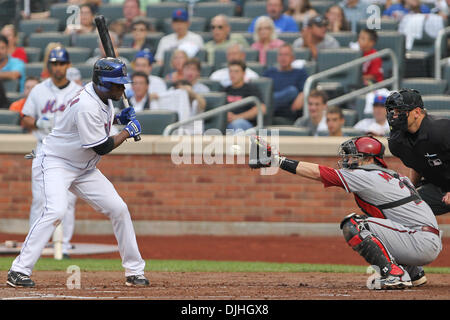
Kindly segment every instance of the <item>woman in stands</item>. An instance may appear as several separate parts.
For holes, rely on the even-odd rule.
[[[171,64],[172,68],[174,71],[166,75],[165,80],[168,80],[174,82],[184,79],[183,71],[183,67],[186,62],[187,62],[188,58],[188,56],[185,51],[177,49],[172,53]]]
[[[348,21],[346,20],[344,12],[342,8],[338,5],[333,5],[328,8],[325,14],[325,16],[328,20],[327,31],[331,32],[350,31],[350,25]]]
[[[28,63],[28,58],[24,48],[22,47],[17,47],[18,35],[17,31],[14,25],[12,24],[6,24],[1,30],[1,34],[5,36],[8,40],[8,55],[21,60],[25,63]]]
[[[273,20],[267,16],[261,16],[256,20],[255,25],[255,31],[253,35],[254,39],[254,42],[251,46],[251,48],[259,51],[259,58],[258,60],[261,65],[266,65],[267,55],[267,50],[276,49],[283,45],[285,41],[278,39]]]
[[[80,24],[68,24],[65,33],[68,34],[82,34],[91,33],[96,31],[96,26],[95,28],[94,20],[97,9],[94,5],[87,3],[80,5]]]
[[[305,25],[309,19],[317,15],[318,15],[317,11],[312,7],[309,0],[289,0],[288,3],[288,8],[285,14],[290,16],[297,22],[302,23],[302,25]]]

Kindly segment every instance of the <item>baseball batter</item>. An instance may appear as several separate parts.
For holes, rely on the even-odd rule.
[[[365,136],[351,139],[341,144],[339,153],[342,157],[337,170],[317,164],[287,159],[272,151],[270,146],[258,137],[252,139],[250,168],[258,168],[267,167],[276,164],[282,169],[297,175],[322,182],[325,187],[336,186],[354,194],[355,200],[365,215],[349,214],[340,224],[346,242],[369,263],[379,268],[381,277],[374,284],[373,289],[401,289],[407,287],[423,285],[427,282],[422,266],[435,260],[442,249],[441,236],[436,219],[431,209],[420,197],[408,178],[388,169],[384,159],[384,144],[372,137]]]
[[[110,58],[101,58],[94,64],[93,80],[69,101],[64,112],[49,135],[44,139],[42,147],[36,158],[40,170],[34,179],[39,186],[44,199],[44,207],[39,217],[33,225],[28,234],[18,257],[14,260],[8,273],[7,284],[14,287],[32,287],[36,284],[30,278],[34,266],[56,226],[63,218],[67,208],[68,189],[90,204],[93,208],[107,216],[111,221],[124,267],[127,286],[142,285],[147,286],[149,282],[144,275],[145,261],[141,258],[128,208],[111,183],[96,167],[101,157],[121,145],[127,138],[138,136],[142,130],[132,107],[125,109],[118,115],[114,115],[114,108],[111,100],[120,100],[125,89],[124,84],[130,82],[125,65],[120,59]],[[112,123],[126,124],[125,128],[116,135],[110,136]]]
[[[37,139],[36,154],[40,151],[43,139],[48,135],[56,122],[59,119],[66,107],[68,102],[82,87],[75,83],[66,79],[66,72],[70,65],[69,55],[66,49],[62,47],[57,47],[50,51],[48,62],[48,69],[50,74],[50,78],[35,86],[27,99],[22,112],[24,115],[22,122],[23,126],[29,130],[31,130]],[[63,255],[67,257],[71,246],[70,241],[73,234],[76,197],[71,191],[68,195],[68,206],[62,222],[63,232],[63,244],[62,251]],[[39,162],[33,159],[32,168],[32,192],[33,198],[30,210],[30,228],[42,213],[44,196],[41,194],[41,190],[35,179],[39,172]]]

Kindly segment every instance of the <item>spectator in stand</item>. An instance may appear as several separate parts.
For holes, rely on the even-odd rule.
[[[31,77],[26,77],[24,88],[24,97],[14,102],[10,105],[9,110],[16,112],[19,112],[22,116],[22,110],[28,96],[32,88],[40,82],[38,78],[29,76]]]
[[[246,54],[245,53],[242,46],[236,43],[229,46],[226,53],[227,63],[229,63],[234,60],[245,61]],[[215,71],[210,75],[210,79],[216,81],[220,82],[223,87],[227,87],[231,85],[231,81],[229,71],[229,67],[226,67]],[[245,68],[244,81],[246,82],[259,78],[259,75],[254,71],[247,67]]]
[[[363,84],[367,86],[374,83],[382,81],[384,79],[382,65],[382,61],[381,57],[379,57],[364,63],[362,66],[362,72]],[[363,53],[363,57],[377,52],[374,48],[378,38],[377,32],[373,29],[367,29],[367,28],[360,31],[358,38],[358,44],[360,49]]]
[[[299,28],[297,22],[290,16],[283,14],[283,0],[267,0],[266,5],[266,10],[267,14],[266,15],[270,17],[274,22],[277,33],[284,32],[298,32]],[[248,32],[253,33],[255,29],[255,23],[257,19],[256,17],[252,22],[248,29]]]
[[[239,101],[247,97],[254,96],[256,97],[263,102],[261,94],[257,87],[250,83],[245,83],[245,73],[246,65],[244,61],[240,60],[232,60],[228,65],[230,75],[231,83],[225,90],[227,102],[228,103]],[[256,119],[258,112],[257,106],[253,105],[246,105],[233,110],[227,113],[228,124],[226,129],[241,130],[246,130],[256,126]],[[264,114],[266,110],[266,107],[262,102],[262,107]]]
[[[373,118],[366,118],[361,120],[354,125],[354,128],[358,130],[367,134],[378,136],[388,136],[390,132],[390,128],[387,119],[386,109],[385,106],[386,96],[382,95],[376,95],[374,99],[373,106]]]
[[[206,43],[204,48],[207,52],[208,56],[208,61],[210,64],[214,64],[215,52],[217,50],[225,50],[232,44],[237,43],[248,49],[249,45],[243,35],[235,33],[231,33],[231,28],[229,24],[227,16],[220,14],[211,19],[211,27],[212,39]]]
[[[426,5],[420,3],[420,0],[400,0],[400,2],[393,4],[383,11],[383,16],[391,17],[399,20],[405,15],[409,13],[421,13],[426,14],[431,13],[430,8]]]
[[[162,65],[164,62],[164,52],[167,50],[172,50],[177,48],[181,45],[187,44],[195,47],[198,49],[202,49],[204,46],[203,38],[199,35],[188,30],[190,25],[188,13],[185,9],[177,9],[173,11],[172,18],[172,28],[174,31],[174,33],[165,36],[161,38],[159,42],[155,57],[158,64]]]
[[[119,37],[115,32],[109,31],[110,36],[113,47],[115,52],[119,59],[121,59],[126,65],[130,64],[129,60],[127,58],[120,56],[120,50],[118,47],[118,45],[120,41]],[[97,39],[98,45],[98,47],[94,52],[95,55],[87,60],[86,62],[87,64],[91,64],[93,66],[97,60],[101,58],[106,57],[106,53],[105,52],[102,44],[100,38]]]
[[[300,24],[305,25],[307,23],[309,19],[319,14],[317,12],[312,6],[309,0],[288,0],[288,8],[285,14],[292,17],[297,23],[302,23]]]
[[[19,80],[19,91],[23,93],[26,74],[25,76],[25,64],[22,60],[12,57],[8,53],[8,39],[4,35],[0,35],[0,81]]]
[[[347,20],[350,24],[350,29],[353,33],[357,33],[357,25],[360,20],[364,20],[368,18],[369,14],[368,15],[367,9],[368,5],[360,0],[342,0],[339,4],[342,8],[344,12],[345,16]]]
[[[259,58],[258,60],[261,65],[266,65],[267,55],[267,50],[276,49],[283,45],[284,41],[277,38],[277,35],[273,21],[273,20],[266,16],[262,16],[256,19],[255,26],[255,31],[253,34],[254,42],[250,47],[259,51]]]
[[[190,58],[184,63],[183,68],[183,78],[188,81],[191,85],[193,91],[199,94],[207,93],[211,91],[210,90],[209,87],[203,84],[198,81],[200,77],[201,73],[201,63],[199,59],[197,58]]]
[[[124,34],[132,32],[133,24],[133,22],[135,18],[144,16],[143,12],[140,9],[140,4],[139,0],[125,0],[123,3],[123,16],[125,17],[116,21],[122,26],[123,33],[118,33],[119,39],[123,39],[122,38]]]
[[[146,18],[138,17],[134,19],[132,26],[132,32],[133,42],[131,45],[132,48],[139,50],[148,49],[155,53],[155,49],[147,37],[148,33],[152,30],[152,26],[150,21]]]
[[[187,62],[189,58],[186,52],[182,50],[178,49],[176,49],[173,53],[171,59],[171,66],[174,71],[173,71],[169,73],[165,76],[165,80],[171,81],[173,82],[184,79],[183,71],[183,67],[186,62]]]
[[[146,73],[137,71],[137,72],[133,73],[132,77],[132,94],[130,99],[130,103],[134,108],[136,112],[139,112],[150,109],[150,101],[151,101],[149,93],[149,78]],[[122,109],[126,107],[124,107],[124,105]]]
[[[335,49],[340,47],[339,42],[333,37],[327,34],[327,27],[328,21],[322,16],[316,16],[308,21],[308,24],[302,29],[301,33],[301,37],[295,40],[293,44],[293,48],[299,48],[304,47],[310,49],[312,57],[315,61],[317,58],[318,50],[325,49]]]
[[[314,89],[310,93],[308,97],[308,109],[309,113],[308,117],[304,117],[300,118],[295,121],[294,126],[301,127],[305,127],[309,129],[309,136],[318,136],[320,132],[328,132],[328,127],[326,121],[326,115],[328,96],[324,91]]]
[[[22,60],[24,63],[28,63],[28,58],[25,49],[22,47],[17,47],[18,38],[18,34],[16,29],[14,25],[13,24],[9,24],[4,26],[1,30],[1,34],[5,36],[8,40],[8,55],[15,58]]]
[[[327,108],[326,117],[326,122],[328,130],[328,136],[343,136],[342,127],[344,126],[345,120],[343,112],[341,108],[337,106],[331,106]]]
[[[80,10],[80,25],[74,24],[68,24],[65,30],[65,34],[85,34],[89,33],[96,32],[96,27],[94,23],[94,20],[97,9],[94,5],[86,3],[79,6]]]
[[[277,57],[278,67],[274,67],[270,68],[264,72],[263,76],[273,79],[273,96],[274,116],[279,118],[285,122],[275,124],[292,124],[296,119],[302,115],[303,101],[303,87],[308,75],[305,69],[297,69],[292,67],[295,58],[292,46],[288,44],[283,44],[278,51]]]
[[[350,25],[345,16],[343,9],[338,5],[331,5],[327,10],[325,14],[325,18],[328,20],[327,31],[329,32],[333,32],[350,31]]]

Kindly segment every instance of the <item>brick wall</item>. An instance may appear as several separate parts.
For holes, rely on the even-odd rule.
[[[104,157],[99,165],[100,170],[109,178],[128,205],[134,220],[221,221],[312,222],[338,222],[347,214],[358,209],[353,200],[353,196],[345,193],[342,189],[335,187],[324,189],[320,183],[294,176],[285,172],[280,172],[274,176],[261,176],[258,170],[251,171],[246,165],[174,165],[169,155],[110,155]],[[27,219],[31,200],[31,161],[25,160],[21,154],[0,154],[0,218]],[[96,212],[80,199],[77,204],[76,219],[106,219],[103,215]],[[302,160],[336,167],[337,157],[313,157],[303,156]],[[387,161],[390,167],[406,175],[408,171],[397,158],[388,157]],[[450,215],[445,215],[438,218],[439,223],[450,224]],[[300,160],[299,156],[291,158]]]

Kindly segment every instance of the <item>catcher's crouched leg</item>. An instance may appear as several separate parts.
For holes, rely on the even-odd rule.
[[[378,266],[382,277],[386,277],[389,275],[398,277],[402,277],[405,273],[404,269],[397,265],[386,248],[378,238],[370,232],[369,226],[364,216],[362,216],[352,213],[344,218],[340,225],[345,239],[349,245],[363,257],[369,264]]]

